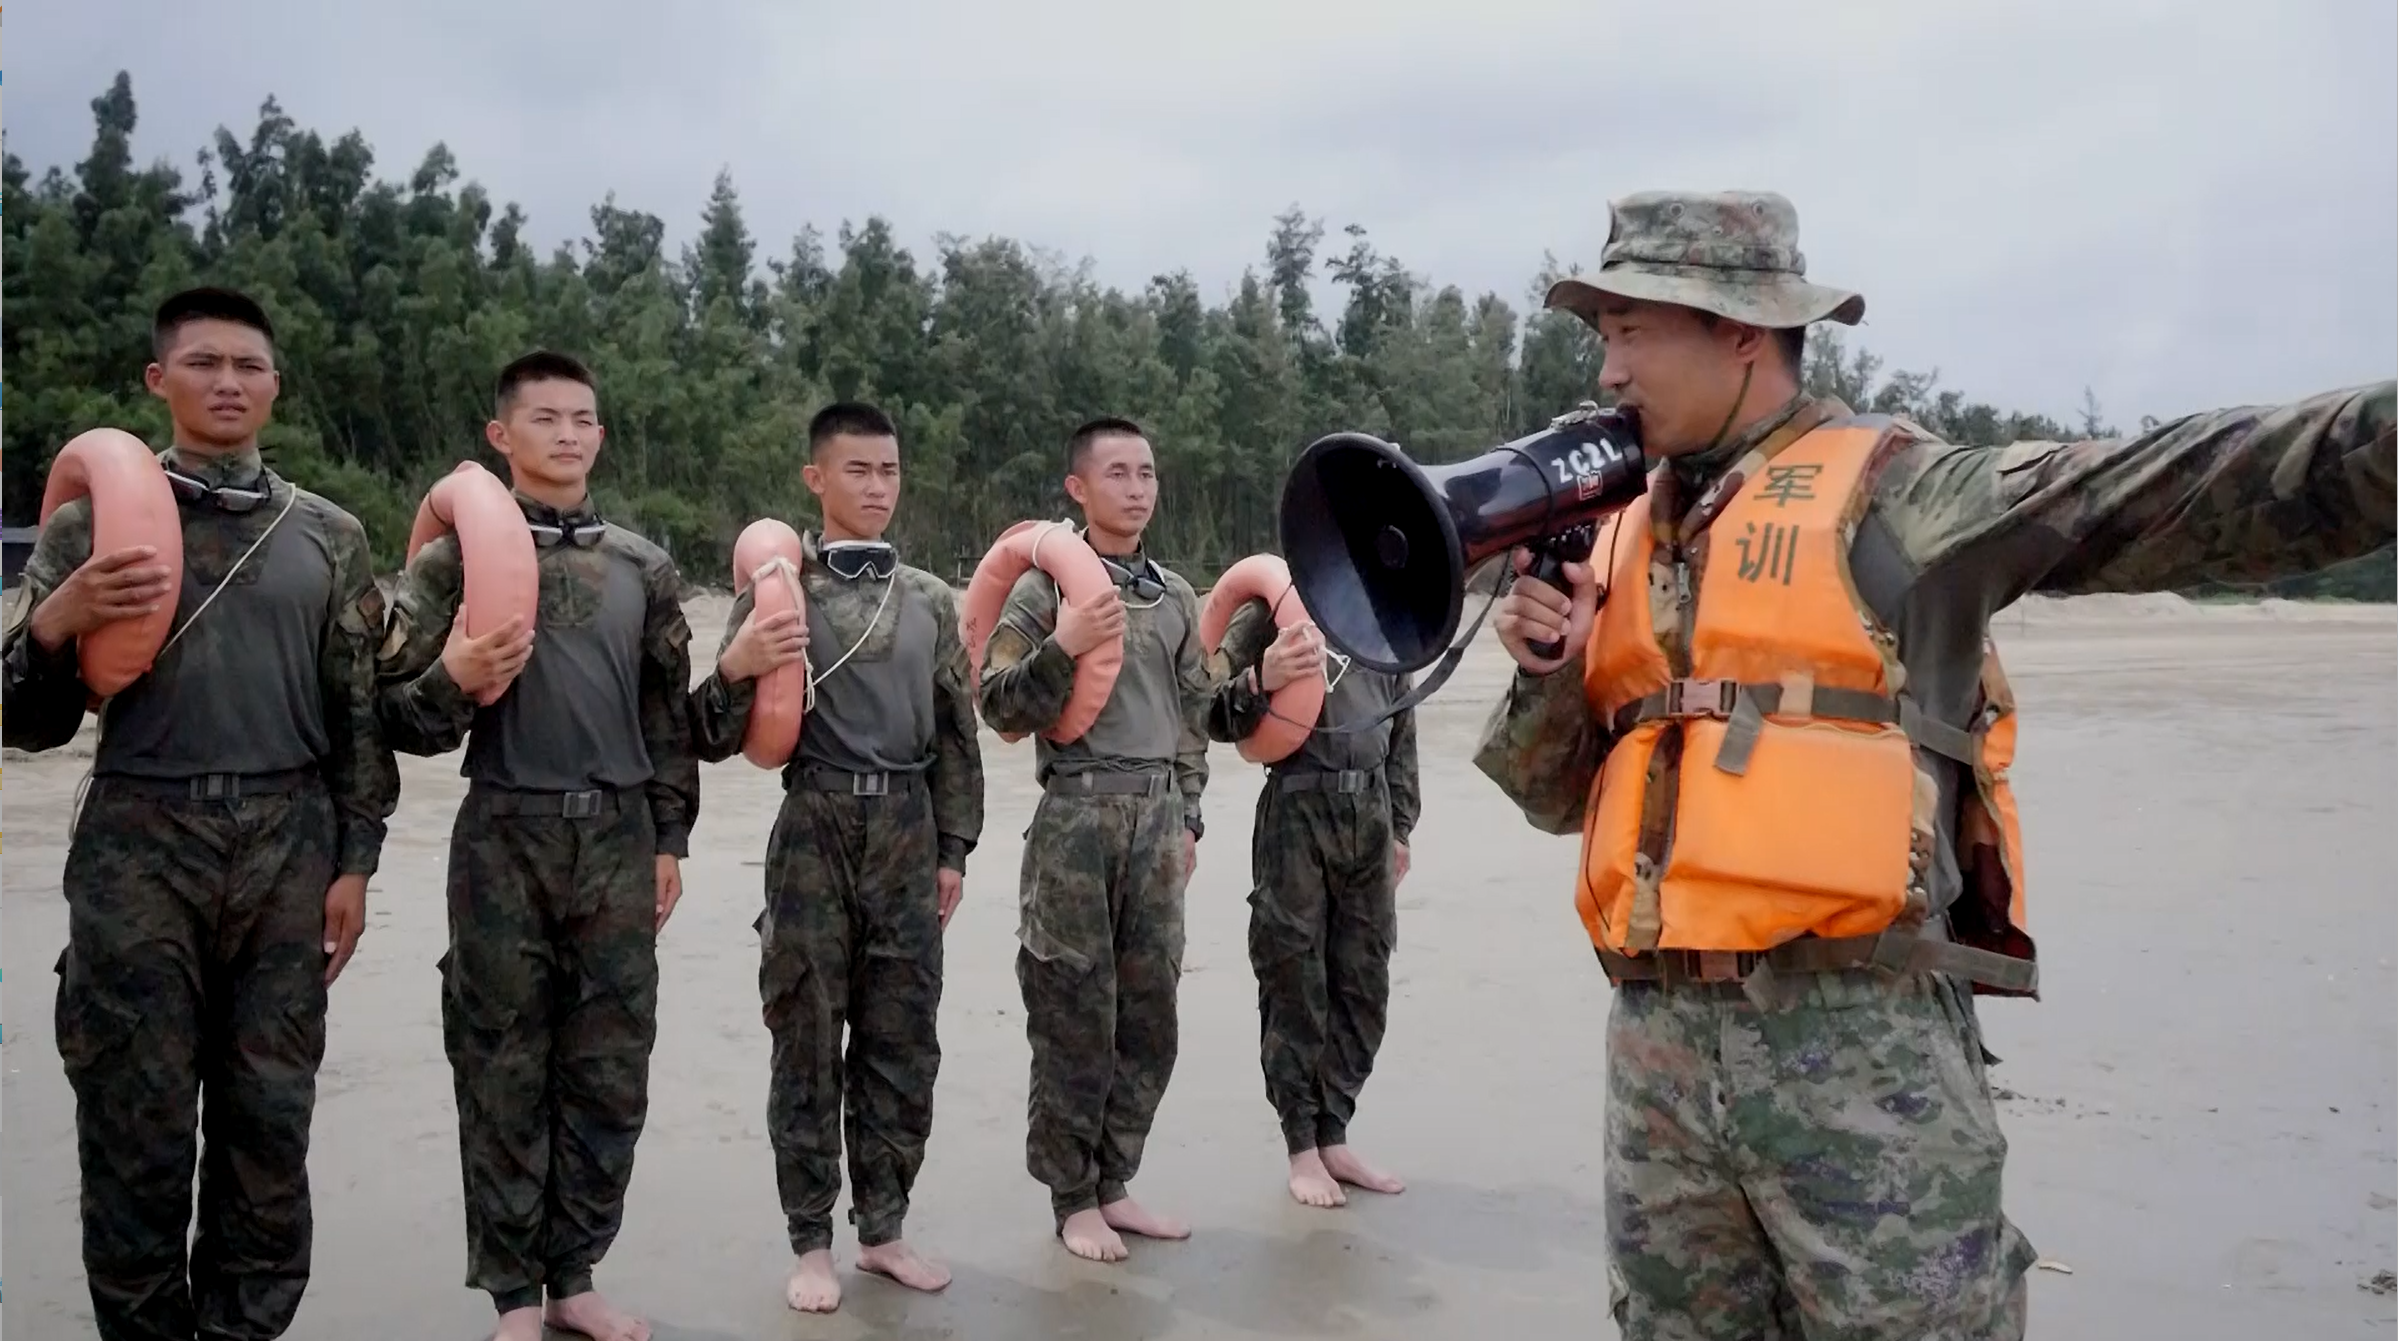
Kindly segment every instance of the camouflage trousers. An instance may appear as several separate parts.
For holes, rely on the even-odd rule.
[[[840,1188],[844,1135],[853,1188],[851,1218],[862,1246],[897,1240],[925,1151],[941,1054],[936,1031],[943,972],[943,931],[939,920],[937,828],[923,776],[891,774],[885,795],[849,795],[849,774],[803,772],[795,776],[769,840],[758,987],[773,1044],[767,1115],[780,1195],[795,1255],[830,1247],[832,1213]]]
[[[1284,791],[1279,776],[1270,776],[1259,798],[1253,830],[1249,953],[1258,988],[1261,1064],[1267,1096],[1277,1112],[1289,1153],[1342,1144],[1387,1025],[1396,922],[1393,839],[1387,794],[1377,771],[1362,792]]]
[[[1733,985],[1628,983],[1618,988],[1607,1032],[1606,1203],[1615,1320],[1627,1341],[2015,1341],[2025,1333],[2025,1278],[2035,1252],[1999,1207],[2006,1142],[1999,1128],[1970,997],[1948,978],[1925,975],[1888,981],[1860,971],[1783,977],[1763,1010]]]
[[[1049,1188],[1056,1219],[1122,1199],[1139,1168],[1146,1138],[1171,1076],[1178,1051],[1177,992],[1184,950],[1184,840],[1181,796],[1161,771],[1159,791],[1143,796],[1077,794],[1053,788],[1042,796],[1026,832],[1021,876],[1018,974],[1031,1050],[1027,1151],[1028,1172]]]
[[[557,794],[508,793],[478,785],[469,789],[452,830],[448,883],[449,948],[440,961],[444,1033],[459,1120],[470,1287],[489,1292],[502,1312],[584,1292],[620,1227],[623,1199],[646,1116],[649,1063],[656,1032],[656,840],[648,801],[639,789],[601,793],[598,816],[566,817]]]
[[[287,1331],[309,1282],[313,1223],[306,1157],[326,1030],[324,898],[335,877],[335,811],[320,781],[283,779],[285,790],[217,800],[192,800],[188,785],[106,776],[94,780],[72,839],[62,881],[69,914],[68,946],[59,960],[56,1037],[76,1103],[84,1268],[102,1341],[267,1340]],[[193,1166],[198,1163],[197,1232],[185,1251],[194,1212]]]

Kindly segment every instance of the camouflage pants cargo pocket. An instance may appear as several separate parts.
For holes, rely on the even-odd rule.
[[[1957,988],[1930,976],[1891,981],[1857,973],[1821,975],[1774,1009],[1761,1010],[1732,988],[1628,986],[1619,990],[1608,1027],[1607,1212],[1612,1255],[1624,1287],[1618,1318],[1627,1341],[1687,1341],[1804,1335],[1811,1341],[2009,1341],[2023,1334],[2023,1284],[2032,1248],[1999,1208],[2005,1144],[1982,1072],[1978,1038]]]
[[[115,999],[91,982],[91,975],[74,964],[72,949],[62,950],[53,970],[60,979],[54,1013],[54,1030],[64,1068],[70,1079],[90,1072],[95,1062],[123,1055],[143,1022],[142,1013],[132,1005]]]

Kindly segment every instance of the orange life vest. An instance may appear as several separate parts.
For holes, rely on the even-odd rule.
[[[1986,642],[1979,703],[1967,728],[1930,720],[1905,692],[1894,639],[1855,594],[1849,550],[1869,498],[1871,470],[1907,432],[1895,422],[1839,418],[1805,431],[1759,466],[1710,523],[1704,579],[1693,593],[1684,569],[1658,563],[1646,496],[1610,522],[1594,553],[1612,556],[1607,589],[1585,653],[1586,697],[1615,737],[1586,804],[1577,909],[1612,978],[1671,977],[1673,964],[1701,963],[1694,977],[1745,977],[1758,962],[1796,971],[1863,966],[1956,972],[1984,991],[2036,996],[2036,966],[2025,923],[2021,828],[2008,774],[2016,730],[2013,701],[1994,647]],[[1928,755],[1952,757],[1966,770],[1953,846],[1964,885],[1939,934],[1926,938],[1938,795]],[[1694,598],[1689,675],[1677,676],[1654,630]]]

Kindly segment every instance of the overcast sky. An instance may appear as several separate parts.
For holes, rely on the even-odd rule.
[[[543,244],[581,233],[603,194],[666,218],[674,245],[689,237],[718,167],[731,169],[763,254],[781,253],[799,227],[885,214],[923,260],[937,231],[1011,236],[1093,264],[1102,281],[1128,287],[1184,266],[1217,298],[1260,258],[1272,215],[1295,201],[1326,221],[1328,250],[1349,221],[1434,282],[1500,292],[1520,309],[1543,250],[1594,267],[1611,197],[1650,187],[1776,189],[1796,201],[1811,277],[1868,295],[1863,341],[1894,366],[1940,369],[1943,383],[2007,406],[2067,414],[2091,385],[2116,424],[2380,379],[2398,370],[2398,7],[2389,0],[2077,0],[1624,5],[1610,0],[1200,0],[1196,3],[722,0],[359,4],[344,0],[89,1],[18,6],[4,45],[6,146],[39,169],[80,160],[90,141],[89,99],[130,70],[141,114],[136,157],[185,166],[221,123],[246,137],[265,95],[327,138],[357,127],[395,179],[444,140],[468,178],[525,207]]]

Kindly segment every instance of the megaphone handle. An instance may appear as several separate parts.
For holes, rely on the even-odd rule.
[[[1570,593],[1569,584],[1564,574],[1565,559],[1556,546],[1548,544],[1540,544],[1533,547],[1533,561],[1525,576],[1548,585],[1559,591]],[[1564,655],[1564,642],[1562,638],[1542,643],[1527,644],[1527,650],[1543,660],[1554,660]]]

